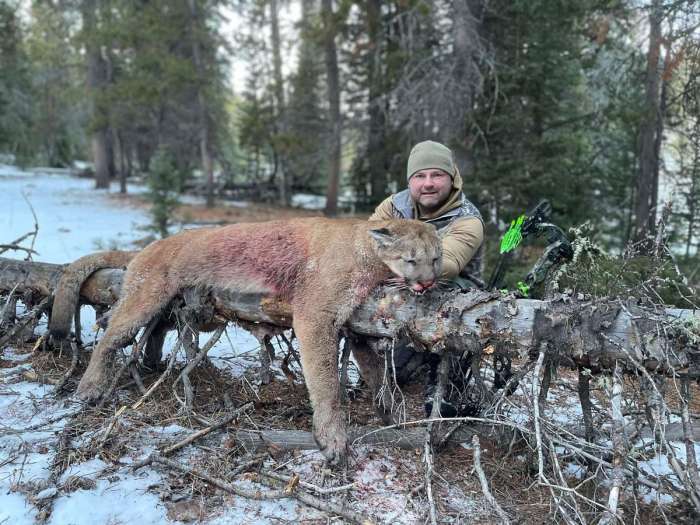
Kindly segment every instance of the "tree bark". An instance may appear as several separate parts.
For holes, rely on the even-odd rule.
[[[205,98],[204,94],[203,83],[205,76],[203,69],[201,55],[201,50],[199,40],[199,33],[202,29],[203,25],[200,20],[200,15],[197,4],[197,0],[188,0],[188,5],[190,13],[190,32],[193,60],[197,76],[197,107],[200,130],[200,149],[202,169],[206,178],[206,207],[210,208],[214,206],[214,187],[213,166],[210,148],[209,125]]]
[[[100,98],[106,82],[106,67],[99,44],[96,40],[95,35],[97,28],[97,12],[100,0],[83,0],[81,8],[85,46],[85,52],[87,68],[87,85],[88,97],[91,102],[91,145],[95,174],[95,187],[99,189],[109,188],[110,182],[108,145],[108,118],[103,108]]]
[[[283,134],[286,130],[285,122],[286,114],[286,106],[284,94],[284,88],[281,61],[281,40],[279,28],[279,7],[278,0],[270,0],[271,39],[273,58],[274,88],[275,99],[277,107],[277,132]],[[281,205],[285,206],[289,204],[289,197],[288,192],[290,183],[287,179],[285,156],[278,143],[277,150],[279,160],[277,168],[278,170],[278,181],[279,201]]]
[[[662,0],[653,0],[649,17],[650,32],[647,59],[645,90],[645,112],[641,125],[639,139],[639,150],[637,186],[637,197],[635,209],[635,240],[641,240],[654,232],[659,170],[659,146],[663,124],[662,119],[660,95],[660,87],[661,77],[659,64],[662,35],[661,31],[662,13]]]
[[[324,37],[324,46],[327,82],[327,91],[329,103],[329,125],[331,132],[331,150],[326,197],[325,216],[337,216],[338,194],[341,158],[341,129],[340,96],[338,63],[335,37],[337,32],[333,9],[332,0],[322,0],[322,13]]]
[[[367,33],[369,41],[369,48],[367,60],[368,106],[369,125],[367,151],[370,198],[370,202],[378,202],[385,197],[387,177],[387,164],[385,147],[386,119],[382,104],[383,97],[382,54],[382,27],[381,14],[383,0],[367,0],[366,6],[367,28]]]
[[[468,293],[449,291],[416,296],[380,288],[354,312],[348,323],[350,331],[368,336],[394,338],[404,333],[426,351],[478,352],[489,346],[512,357],[536,357],[537,349],[547,342],[557,366],[583,366],[594,371],[613,369],[617,360],[626,372],[639,372],[639,366],[660,374],[678,374],[700,378],[700,356],[686,343],[674,339],[665,325],[671,321],[700,315],[690,310],[669,309],[662,315],[634,304],[612,300],[576,301],[572,299],[545,301],[504,297],[498,292],[473,291]],[[253,294],[239,294],[228,291],[209,292],[208,302],[213,305],[212,316],[222,319],[265,323],[283,328],[292,326],[292,313],[290,305],[274,298]],[[32,291],[41,295],[49,295],[54,288],[64,267],[59,265],[0,258],[0,291],[8,292],[18,285],[16,292]],[[84,303],[107,306],[117,301],[123,270],[100,270],[92,275],[81,288]]]

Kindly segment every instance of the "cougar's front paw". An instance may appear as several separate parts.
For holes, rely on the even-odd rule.
[[[313,435],[317,445],[329,464],[334,467],[344,466],[346,462],[348,449],[347,436],[342,418],[337,416],[324,422],[314,423],[314,430]]]
[[[81,380],[78,386],[76,394],[80,400],[89,403],[96,403],[101,397],[104,394],[106,381],[98,377],[90,376],[86,373]]]

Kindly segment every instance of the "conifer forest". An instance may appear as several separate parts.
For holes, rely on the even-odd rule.
[[[687,524],[700,523],[700,1],[695,0],[0,0],[0,524],[243,523],[442,523]],[[424,140],[448,146],[462,180],[462,191],[483,219],[483,250],[471,251],[482,275],[465,288],[448,285],[436,269],[447,243],[423,223],[433,244],[409,254],[378,256],[399,243],[393,220],[363,236],[328,237],[322,256],[318,239],[343,223],[362,229],[379,204],[407,187],[409,153]],[[408,280],[421,256],[432,262],[432,278]],[[178,230],[222,226],[227,233],[196,245],[206,234]],[[148,258],[152,246],[173,246]]]

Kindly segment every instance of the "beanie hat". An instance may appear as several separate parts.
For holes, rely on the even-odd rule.
[[[410,153],[407,166],[407,181],[414,174],[419,171],[426,169],[440,169],[448,173],[453,180],[456,173],[456,168],[451,150],[442,144],[432,141],[424,141],[415,145]]]

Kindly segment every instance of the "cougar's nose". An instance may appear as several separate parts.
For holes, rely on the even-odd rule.
[[[412,290],[416,291],[417,292],[422,292],[428,289],[434,285],[435,281],[436,280],[430,280],[428,281],[419,281],[412,285]]]

